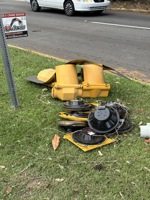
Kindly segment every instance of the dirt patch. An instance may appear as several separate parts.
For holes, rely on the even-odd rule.
[[[44,187],[45,186],[44,182],[42,182],[39,178],[35,178],[31,180],[30,180],[27,185],[27,189],[31,189],[29,190],[35,189],[39,189]]]
[[[144,4],[140,2],[135,2],[137,3],[133,2],[126,1],[122,2],[118,2],[118,1],[116,2],[112,2],[110,8],[112,10],[121,10],[128,11],[139,12],[150,13],[150,3]]]
[[[130,71],[130,72],[125,69],[120,67],[120,68],[115,69],[119,72],[132,79],[137,80],[144,83],[150,84],[150,79],[144,74],[138,71]]]

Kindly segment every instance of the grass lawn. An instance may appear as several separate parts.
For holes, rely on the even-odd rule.
[[[53,68],[57,65],[62,64],[63,62],[46,57],[41,56],[28,52],[13,48],[9,48],[11,60],[20,107],[21,108],[14,110],[11,106],[11,102],[1,56],[0,59],[0,133],[0,199],[15,200],[110,200],[118,200],[122,199],[127,200],[150,200],[150,145],[144,143],[144,139],[140,138],[140,131],[139,124],[145,124],[150,122],[150,85],[144,84],[123,78],[105,72],[106,81],[112,86],[108,98],[86,99],[84,101],[91,102],[98,100],[102,101],[119,99],[131,110],[130,119],[134,124],[134,128],[131,132],[117,136],[117,141],[111,144],[85,153],[67,140],[62,139],[66,132],[58,127],[57,122],[60,120],[58,112],[63,111],[62,106],[62,101],[51,98],[51,88],[45,91],[45,87],[23,80],[29,76],[36,75],[42,70],[50,67]],[[55,134],[59,134],[61,141],[58,148],[55,152],[52,147],[51,142]],[[99,169],[94,167],[98,165],[102,167]]]

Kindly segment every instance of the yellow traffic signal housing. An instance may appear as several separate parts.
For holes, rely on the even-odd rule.
[[[110,89],[110,85],[105,83],[105,81],[103,71],[103,67],[102,65],[98,65],[94,63],[87,61],[88,62],[84,61],[85,63],[86,64],[82,65],[83,76],[83,80],[80,84],[77,71],[77,68],[78,60],[77,63],[68,63],[64,65],[60,65],[55,67],[56,73],[56,82],[53,83],[52,94],[52,98],[57,98],[63,100],[70,100],[74,99],[78,97],[87,97],[91,98],[102,97],[107,97]],[[80,63],[81,62],[83,60],[79,60]]]
[[[82,83],[82,88],[83,86],[82,93],[82,97],[89,97],[93,98],[98,97],[107,97],[110,89],[110,85],[105,83],[103,71],[103,69],[102,65],[91,64],[87,64],[83,66],[83,77],[84,81]]]

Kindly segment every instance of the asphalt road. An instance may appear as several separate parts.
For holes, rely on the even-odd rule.
[[[117,69],[121,67],[130,73],[134,71],[144,74],[146,78],[150,80],[150,15],[146,14],[115,11],[111,11],[109,10],[100,15],[96,14],[77,13],[74,17],[67,17],[63,12],[49,9],[43,9],[40,13],[35,13],[31,11],[30,5],[22,0],[0,0],[0,9],[1,13],[10,12],[26,12],[27,18],[27,23],[29,36],[25,38],[10,39],[6,40],[8,44],[15,45],[24,48],[36,51],[67,60],[78,59],[86,59],[107,65]]]

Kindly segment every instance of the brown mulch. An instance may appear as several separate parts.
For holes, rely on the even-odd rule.
[[[144,4],[139,2],[135,3],[127,1],[122,2],[118,2],[118,1],[116,2],[112,2],[110,8],[112,10],[121,10],[128,11],[139,12],[150,13],[150,3]]]
[[[125,69],[120,67],[116,69],[117,71],[125,75],[130,78],[144,83],[149,84],[150,84],[150,78],[144,74],[140,72],[135,70],[133,71],[128,71]]]

